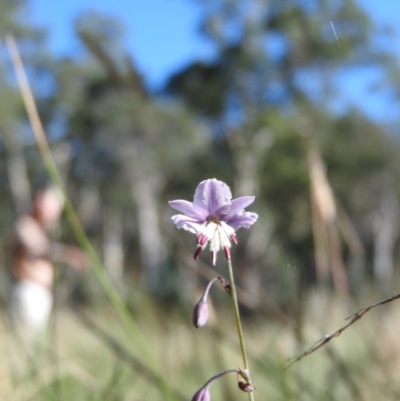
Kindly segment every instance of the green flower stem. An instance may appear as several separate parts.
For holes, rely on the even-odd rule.
[[[65,214],[75,236],[79,244],[87,255],[91,263],[92,270],[113,307],[116,311],[130,337],[135,344],[153,373],[163,394],[167,395],[167,400],[178,400],[177,393],[173,390],[159,367],[157,362],[144,336],[137,325],[110,279],[107,275],[101,262],[90,242],[84,230],[65,189],[60,175],[51,153],[44,129],[39,116],[36,105],[25,71],[23,64],[14,39],[12,36],[7,36],[6,42],[17,77],[23,99],[36,141],[47,170],[54,185],[63,193],[65,200]]]
[[[231,259],[227,259],[229,279],[230,284],[231,288],[231,295],[234,312],[238,335],[243,361],[244,367],[247,371],[249,384],[251,384],[251,378],[249,366],[244,340],[239,310],[236,290],[232,265]],[[254,401],[254,393],[250,391],[249,396],[249,400]]]

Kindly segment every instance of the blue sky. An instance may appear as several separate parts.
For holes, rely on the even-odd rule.
[[[127,27],[126,46],[133,55],[137,65],[151,86],[159,86],[171,72],[176,70],[191,60],[198,58],[206,59],[212,56],[212,47],[200,38],[197,31],[201,18],[201,11],[195,0],[135,0],[131,1],[119,0],[59,0],[56,7],[54,0],[30,0],[31,17],[33,21],[49,30],[49,43],[53,51],[59,54],[66,54],[74,52],[78,46],[71,22],[83,11],[91,9],[100,11],[117,18]]]
[[[169,75],[194,59],[207,59],[212,57],[213,49],[198,33],[198,27],[201,20],[201,9],[197,0],[57,0],[30,0],[30,15],[34,23],[47,29],[49,33],[49,45],[56,54],[72,54],[79,49],[79,44],[74,35],[72,22],[83,11],[91,9],[97,10],[118,18],[127,28],[126,46],[132,54],[137,65],[150,87],[159,88]],[[366,111],[373,117],[379,119],[388,112],[384,98],[369,93],[366,84],[372,73],[367,71],[364,75],[354,74],[337,81],[343,89],[348,104],[356,104]],[[360,4],[377,24],[390,24],[398,32],[394,42],[385,44],[400,56],[400,0],[358,0]]]

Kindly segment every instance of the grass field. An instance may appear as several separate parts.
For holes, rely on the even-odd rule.
[[[302,352],[322,336],[332,332],[345,324],[345,318],[364,304],[356,305],[316,292],[309,295],[305,301],[303,325],[300,336],[295,326],[297,319],[289,314],[286,321],[277,322],[267,318],[254,318],[243,321],[254,384],[257,388],[255,398],[262,401],[311,400],[400,400],[400,385],[397,378],[400,372],[400,347],[398,334],[400,327],[400,305],[395,302],[375,309],[327,345],[285,370],[287,359]],[[35,348],[25,346],[13,336],[8,326],[6,314],[3,310],[0,337],[0,399],[5,401],[50,400],[115,400],[154,401],[167,399],[152,376],[141,365],[144,361],[122,329],[121,324],[110,307],[98,307],[85,310],[85,318],[66,307],[58,308],[53,322],[42,345]],[[144,297],[136,296],[137,305],[132,312],[168,383],[185,399],[189,400],[208,378],[222,370],[239,367],[241,363],[231,309],[219,310],[210,316],[210,324],[197,331],[190,323],[190,311],[164,310]],[[247,400],[247,395],[237,389],[235,374],[229,374],[212,384],[211,393],[213,400]],[[365,297],[365,305],[376,300],[371,297]]]

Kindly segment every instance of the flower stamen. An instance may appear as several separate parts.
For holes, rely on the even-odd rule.
[[[207,242],[208,240],[207,236],[203,234],[199,234],[199,236],[197,238],[197,243],[203,247]]]
[[[238,240],[235,234],[233,233],[231,234],[229,235],[231,236],[229,236],[232,241],[235,245],[238,245]]]
[[[231,260],[231,253],[230,248],[226,246],[225,248],[224,246],[224,250],[225,256],[227,260]]]
[[[196,260],[198,259],[200,254],[203,250],[204,248],[201,246],[199,246],[196,250],[194,254],[194,259]]]
[[[213,251],[212,252],[212,263],[214,267],[216,265],[217,257],[217,251],[215,250]]]

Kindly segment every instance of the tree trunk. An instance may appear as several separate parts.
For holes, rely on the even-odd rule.
[[[161,272],[162,267],[165,263],[166,257],[166,251],[162,237],[160,226],[158,206],[158,202],[160,191],[160,184],[161,180],[157,176],[147,177],[139,177],[135,175],[131,182],[131,195],[137,209],[137,214],[138,230],[140,249],[140,256],[142,264],[142,283],[145,288],[152,291],[156,290],[160,284]]]
[[[395,243],[399,232],[398,224],[399,210],[399,205],[393,194],[388,191],[384,191],[380,209],[373,218],[374,248],[374,274],[379,286],[388,290],[392,282],[394,264],[393,255]]]
[[[121,280],[123,275],[124,261],[123,236],[123,232],[122,217],[119,211],[114,208],[106,211],[104,215],[104,234],[103,236],[104,240],[103,251],[105,268],[113,279],[117,281]]]
[[[15,133],[8,133],[4,135],[4,141],[7,151],[7,168],[11,192],[13,197],[17,213],[21,214],[27,211],[31,202],[31,197],[29,181],[25,159],[23,153],[23,146],[17,134]]]

